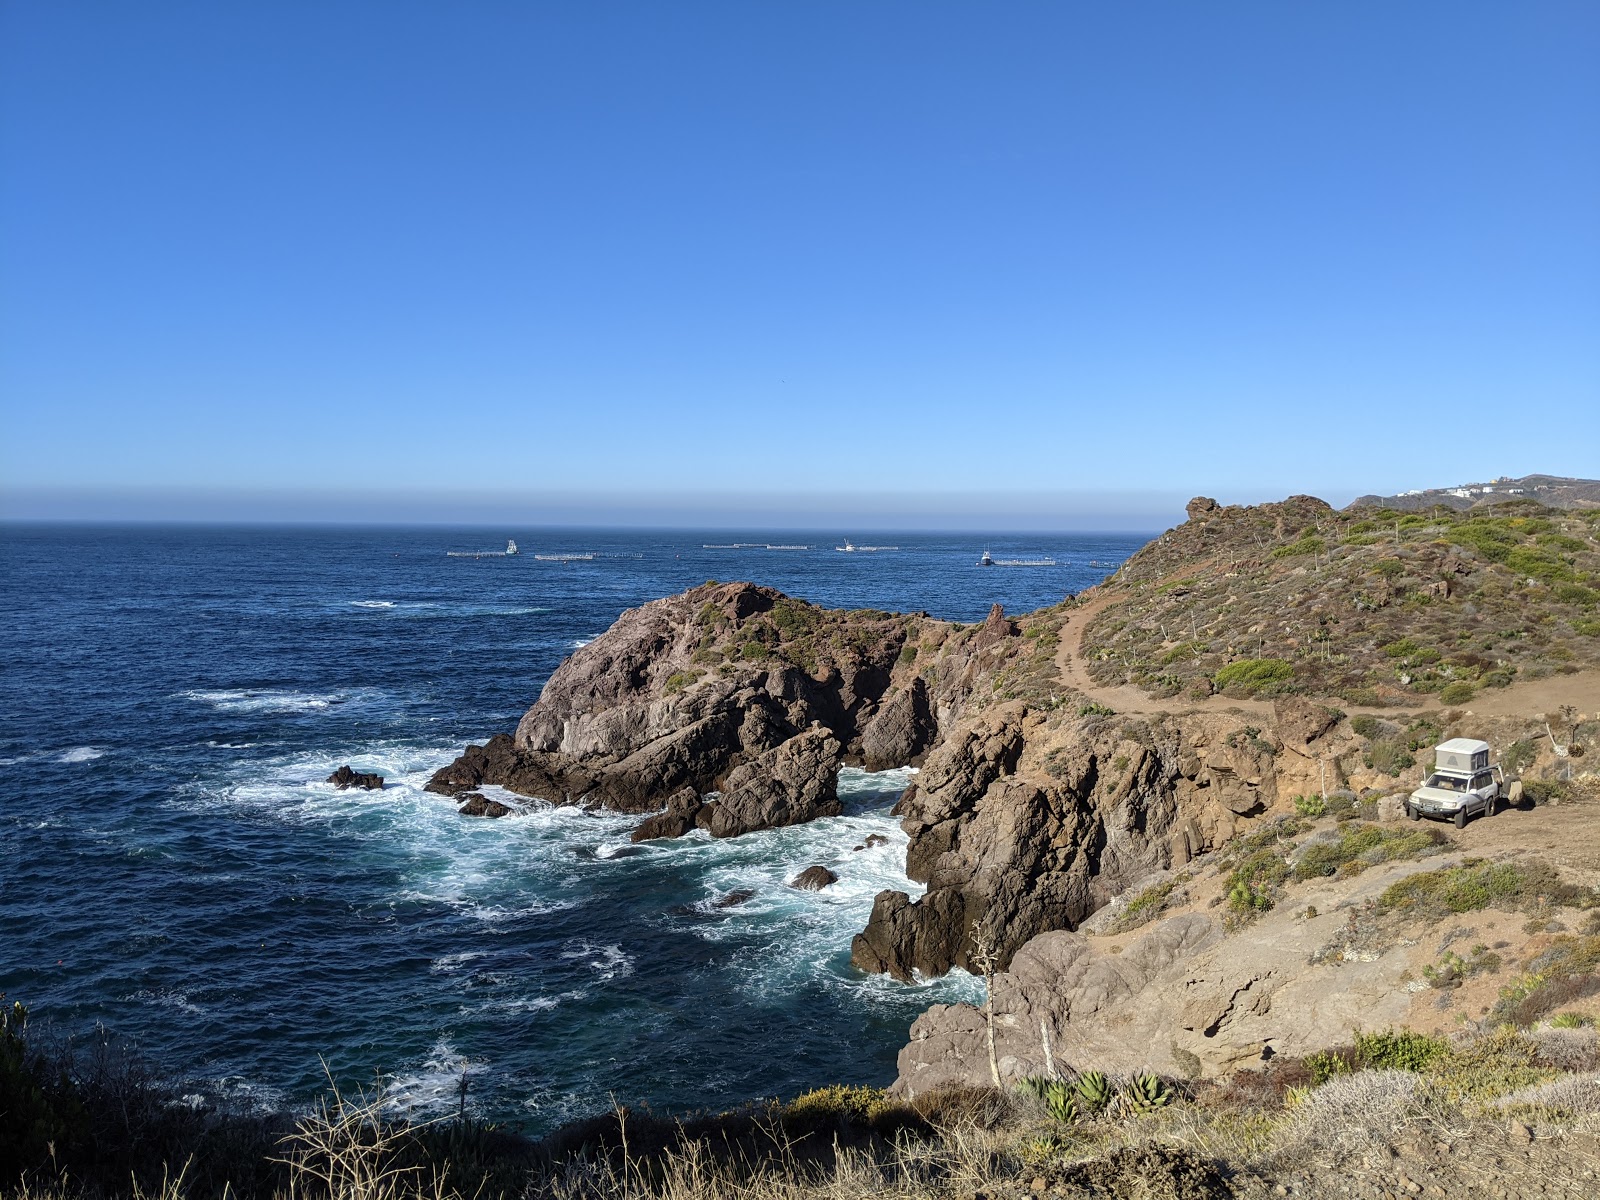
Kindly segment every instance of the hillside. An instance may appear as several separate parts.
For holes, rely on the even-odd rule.
[[[1370,508],[1387,508],[1405,511],[1426,511],[1439,506],[1460,511],[1526,499],[1548,507],[1562,509],[1600,509],[1600,481],[1585,479],[1544,475],[1530,475],[1519,479],[1502,478],[1486,483],[1471,483],[1448,488],[1413,489],[1393,496],[1364,495],[1352,502],[1347,509]]]
[[[1138,552],[1111,579],[1077,599],[1095,609],[1080,646],[1090,678],[1100,686],[1134,685],[1152,697],[1205,698],[1218,691],[1233,699],[1303,693],[1360,706],[1466,705],[1483,690],[1575,672],[1600,663],[1600,511],[1569,512],[1522,501],[1462,513],[1438,507],[1425,513],[1377,509],[1336,510],[1309,496],[1254,507],[1222,507],[1205,499],[1190,503],[1190,519]]]

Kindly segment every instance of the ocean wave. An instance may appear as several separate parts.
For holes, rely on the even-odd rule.
[[[561,952],[561,960],[574,961],[591,969],[602,982],[633,975],[635,959],[616,944],[597,945],[586,940],[581,940]]]
[[[105,749],[92,746],[79,746],[60,750],[44,750],[30,751],[0,759],[0,766],[9,766],[37,762],[51,762],[61,765],[74,765],[93,761],[105,756],[109,752]]]
[[[143,989],[119,998],[123,1003],[138,1003],[174,1009],[189,1014],[200,1014],[207,1011],[204,1007],[191,1002],[186,994],[176,989]]]
[[[69,749],[61,753],[56,761],[62,764],[75,764],[93,761],[105,756],[106,750],[90,746],[81,746]]]
[[[433,1115],[458,1110],[463,1104],[463,1082],[466,1086],[465,1107],[473,1110],[471,1084],[473,1075],[482,1073],[487,1061],[459,1054],[448,1040],[440,1038],[422,1062],[409,1070],[386,1076],[383,1092],[384,1107],[401,1114]]]
[[[343,692],[310,693],[284,689],[218,689],[214,690],[192,690],[179,693],[178,697],[209,705],[220,712],[241,713],[290,714],[315,712],[345,703],[352,698],[352,694]]]

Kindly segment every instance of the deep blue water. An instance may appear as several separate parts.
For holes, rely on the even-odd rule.
[[[883,886],[918,890],[903,877],[904,838],[886,812],[910,775],[844,773],[845,817],[714,844],[702,837],[629,847],[630,818],[550,809],[503,821],[468,820],[420,785],[467,742],[510,730],[558,663],[627,608],[709,579],[752,579],[826,605],[909,610],[972,622],[998,600],[1014,613],[1051,603],[1102,578],[1145,538],[1023,535],[987,541],[997,557],[1055,556],[1058,567],[977,569],[981,539],[907,534],[857,539],[899,551],[845,555],[832,536],[542,531],[174,529],[0,526],[0,989],[71,1031],[102,1022],[196,1084],[273,1105],[305,1103],[323,1082],[320,1055],[340,1081],[369,1081],[381,1071],[396,1102],[423,1112],[453,1106],[465,1070],[474,1108],[537,1131],[617,1098],[677,1110],[793,1093],[826,1082],[888,1082],[911,1019],[929,1004],[972,994],[965,976],[909,987],[853,972],[847,947]],[[383,793],[337,793],[321,781],[341,762],[388,776]],[[793,892],[782,881],[816,862],[832,865],[842,882],[822,893]],[[520,558],[454,559],[445,550],[500,547],[508,535],[522,543]],[[709,550],[704,542],[815,543],[816,551]],[[737,887],[757,890],[749,904],[717,912],[709,902]],[[536,562],[533,553],[594,551],[591,563]],[[870,832],[890,834],[890,845],[855,852]]]

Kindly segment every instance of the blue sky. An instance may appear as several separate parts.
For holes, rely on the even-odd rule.
[[[1252,501],[1307,490],[1329,499],[1533,471],[1600,476],[1600,5],[1589,3],[656,3],[89,3],[7,0],[0,26],[0,514],[441,519],[547,505],[570,522],[633,514],[804,522],[836,512],[893,525],[977,507],[1015,523],[1114,526],[1119,515],[1180,512],[1188,494]]]

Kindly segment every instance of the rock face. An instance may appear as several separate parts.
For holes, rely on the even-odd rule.
[[[841,762],[860,762],[878,768],[918,761],[938,735],[935,698],[914,667],[918,639],[947,627],[919,616],[825,610],[753,584],[708,585],[625,612],[606,634],[579,650],[555,672],[512,736],[469,748],[426,786],[449,796],[488,783],[557,803],[590,803],[643,814],[669,806],[640,826],[640,838],[678,836],[699,825],[721,838],[840,812],[834,785]]]
[[[821,865],[814,865],[807,868],[789,882],[789,886],[801,890],[821,890],[837,882],[839,877],[831,870]]]
[[[1399,877],[1443,865],[1437,858],[1423,863],[1396,863],[1366,872],[1354,885],[1333,879],[1308,896],[1324,914],[1307,919],[1300,911],[1274,910],[1245,932],[1226,936],[1219,920],[1205,912],[1176,916],[1121,946],[1119,954],[1103,939],[1058,930],[1031,940],[994,980],[997,1055],[1003,1082],[1056,1069],[1151,1070],[1178,1076],[1212,1076],[1259,1065],[1275,1054],[1301,1055],[1349,1042],[1355,1032],[1403,1022],[1414,998],[1405,985],[1431,958],[1434,947],[1407,938],[1383,956],[1321,956],[1317,953],[1340,936],[1352,907],[1359,909]],[[989,1086],[984,1018],[976,1007],[935,1005],[918,1018],[900,1055],[895,1091],[908,1096],[943,1086]]]
[[[384,778],[381,774],[356,772],[347,764],[341,766],[324,781],[342,791],[353,787],[369,790],[381,790],[384,785]]]
[[[1003,966],[1026,941],[1049,930],[1071,930],[1115,895],[1155,872],[1182,865],[1201,852],[1224,842],[1277,804],[1286,766],[1299,757],[1314,771],[1313,761],[1233,714],[1203,714],[1122,720],[1092,715],[1075,720],[1030,711],[1022,704],[1002,704],[964,722],[946,735],[900,803],[908,836],[907,873],[928,887],[917,902],[897,891],[878,895],[867,927],[852,943],[852,960],[859,968],[904,979],[941,974],[955,966],[970,968],[974,937],[986,936]],[[1306,719],[1294,727],[1316,740],[1328,730],[1311,730],[1321,719]]]

